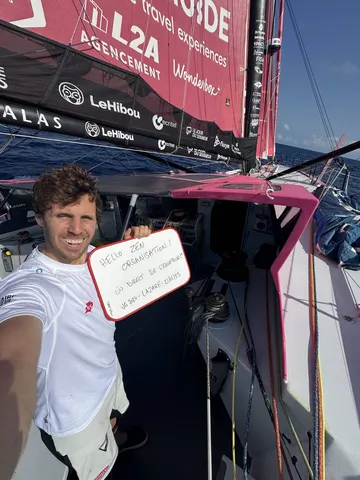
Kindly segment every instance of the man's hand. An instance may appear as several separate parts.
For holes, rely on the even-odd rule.
[[[141,226],[132,227],[126,230],[124,235],[124,239],[134,238],[143,238],[148,237],[151,233],[151,229],[150,227],[141,225]]]

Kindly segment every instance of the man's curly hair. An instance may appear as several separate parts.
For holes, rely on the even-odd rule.
[[[96,185],[97,181],[96,178],[89,174],[85,168],[72,164],[66,164],[60,168],[45,173],[38,178],[33,187],[33,208],[36,214],[41,215],[51,208],[52,204],[57,204],[65,206],[77,203],[83,195],[88,195],[91,202],[96,202],[96,213],[97,221],[100,221],[102,210],[102,202],[99,191]]]

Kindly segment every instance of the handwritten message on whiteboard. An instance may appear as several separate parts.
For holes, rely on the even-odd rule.
[[[89,255],[88,264],[105,315],[109,320],[119,321],[186,284],[190,278],[190,271],[180,238],[176,230],[169,228],[154,233],[143,239],[134,239],[117,242],[93,250]]]

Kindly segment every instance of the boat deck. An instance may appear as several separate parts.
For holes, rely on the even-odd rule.
[[[322,375],[327,442],[327,448],[332,450],[331,463],[327,469],[329,478],[339,479],[339,473],[360,474],[360,460],[357,447],[360,443],[360,387],[358,371],[360,360],[360,320],[357,306],[360,302],[360,271],[353,271],[338,268],[337,264],[321,254],[315,253],[315,275],[320,346],[320,358]],[[283,303],[288,372],[288,381],[286,385],[285,400],[305,425],[312,425],[309,413],[311,407],[312,377],[312,368],[309,317],[309,283],[308,262],[310,235],[308,227],[288,259],[280,273],[283,290]]]
[[[275,184],[278,183],[298,185],[304,186],[307,190],[311,192],[316,189],[316,185],[311,185],[311,178],[302,172],[294,172],[283,177],[277,178],[273,181]],[[288,169],[289,167],[282,165],[277,165],[276,169],[276,173],[282,172]]]
[[[205,363],[197,345],[185,346],[184,330],[188,319],[188,314],[183,291],[179,290],[135,314],[128,319],[118,323],[115,337],[118,355],[123,369],[124,379],[131,405],[124,417],[124,425],[141,424],[147,428],[149,435],[148,445],[141,449],[120,455],[113,469],[111,480],[119,479],[124,480],[138,478],[144,480],[181,480],[185,479],[196,480],[207,477],[206,377]],[[212,399],[213,443],[213,459],[214,477],[219,468],[223,453],[231,459],[231,422],[220,397]],[[239,443],[237,450],[239,459],[243,453]],[[213,270],[203,271],[204,277]]]

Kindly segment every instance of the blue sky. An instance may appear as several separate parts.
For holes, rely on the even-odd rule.
[[[359,34],[360,4],[359,0],[348,0],[341,3],[337,0],[292,0],[292,5],[305,46],[331,123],[335,136],[339,137],[347,132],[346,144],[360,139],[360,71]],[[329,145],[305,68],[292,24],[286,6],[285,13],[282,58],[282,67],[280,80],[277,142],[318,151],[329,151]],[[360,159],[360,149],[351,156]]]

